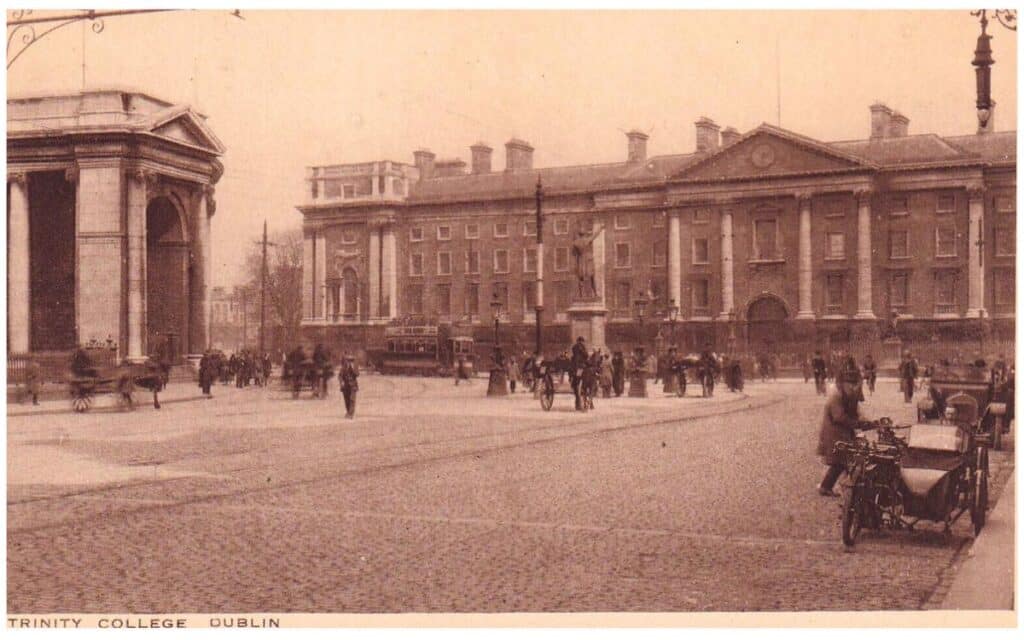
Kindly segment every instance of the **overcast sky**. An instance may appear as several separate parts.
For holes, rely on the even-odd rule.
[[[870,104],[879,99],[910,117],[910,133],[969,134],[976,129],[973,52],[980,25],[967,11],[917,12],[395,12],[265,12],[244,9],[242,21],[223,11],[161,13],[108,19],[101,35],[70,26],[33,45],[8,73],[8,95],[81,89],[84,40],[87,88],[126,86],[172,101],[196,104],[227,148],[213,229],[216,284],[232,284],[239,276],[244,252],[267,218],[272,231],[301,224],[295,205],[305,200],[304,166],[383,159],[411,162],[413,149],[426,146],[442,157],[469,157],[468,146],[481,139],[495,148],[495,169],[504,167],[504,142],[515,135],[535,146],[535,166],[621,161],[627,152],[624,131],[636,127],[650,133],[649,155],[688,152],[694,148],[694,120],[703,115],[744,132],[763,122],[777,123],[777,58],[781,73],[781,126],[823,141],[867,138]],[[997,130],[1016,129],[1016,34],[990,22],[994,53],[993,82]]]

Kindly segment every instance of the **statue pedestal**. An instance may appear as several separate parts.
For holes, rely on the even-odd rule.
[[[891,337],[881,341],[882,351],[881,357],[876,360],[880,368],[898,368],[902,357],[902,340],[897,337]]]
[[[506,370],[499,368],[493,368],[490,372],[489,382],[486,395],[489,397],[494,397],[507,396],[509,393]]]
[[[629,378],[630,385],[629,386],[628,397],[632,397],[647,398],[647,379],[646,372],[642,370],[632,371]]]
[[[596,348],[606,351],[605,332],[607,310],[601,301],[596,299],[591,301],[581,300],[573,302],[568,309],[568,314],[570,322],[570,339],[573,343],[579,337],[583,337],[586,343],[589,352]]]

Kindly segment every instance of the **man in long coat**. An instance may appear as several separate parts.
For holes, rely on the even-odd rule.
[[[359,372],[352,356],[346,355],[343,361],[339,375],[340,389],[343,395],[346,409],[346,419],[353,419],[356,406],[356,397],[358,390],[358,380]]]
[[[844,460],[833,453],[836,442],[855,440],[855,431],[861,422],[858,406],[864,399],[861,387],[861,376],[855,368],[841,371],[837,373],[836,389],[829,396],[825,405],[819,436],[817,452],[828,467],[825,475],[818,487],[819,494],[826,496],[838,496],[833,487],[845,468]]]
[[[905,403],[910,403],[913,397],[915,382],[918,375],[918,369],[917,364],[911,353],[907,352],[904,357],[899,367],[899,372],[901,387],[904,394]]]

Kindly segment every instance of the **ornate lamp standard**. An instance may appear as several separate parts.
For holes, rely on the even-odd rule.
[[[669,300],[668,314],[670,323],[670,341],[671,347],[676,348],[675,331],[675,326],[680,310],[679,306],[676,303],[675,298]]]
[[[504,364],[504,357],[500,354],[499,335],[500,314],[503,305],[495,290],[490,305],[494,318],[494,340],[493,363],[491,368],[487,393],[488,398],[508,395],[507,377]]]
[[[663,373],[663,393],[678,393],[678,382],[676,374],[673,369],[679,356],[677,349],[675,338],[675,324],[680,310],[674,299],[669,299],[668,304],[667,311],[670,327],[670,345],[667,359],[663,364],[660,360],[658,364]]]
[[[976,81],[977,95],[976,104],[979,126],[979,132],[990,132],[989,124],[995,104],[991,98],[991,67],[995,62],[992,56],[992,50],[989,42],[992,38],[986,31],[988,22],[986,9],[971,12],[971,15],[979,17],[982,30],[978,38],[974,58],[972,65],[976,67]],[[999,23],[1009,30],[1016,31],[1016,23],[1017,17],[1016,10],[995,10],[994,14]]]
[[[647,355],[643,353],[634,358],[634,362],[632,370],[630,373],[630,385],[628,395],[631,397],[646,397]],[[637,349],[640,350],[644,348],[644,328],[643,323],[645,310],[648,303],[646,296],[642,293],[634,302],[634,304],[640,332],[639,343]]]
[[[639,297],[634,302],[634,307],[635,309],[639,327],[639,346],[645,346],[644,321],[645,310],[648,303],[645,293],[641,293]]]

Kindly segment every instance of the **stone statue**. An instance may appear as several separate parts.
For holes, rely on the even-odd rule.
[[[593,299],[597,297],[594,263],[593,242],[601,229],[592,227],[589,231],[582,226],[577,229],[576,236],[573,242],[573,254],[575,262],[574,270],[577,280],[577,299]]]

